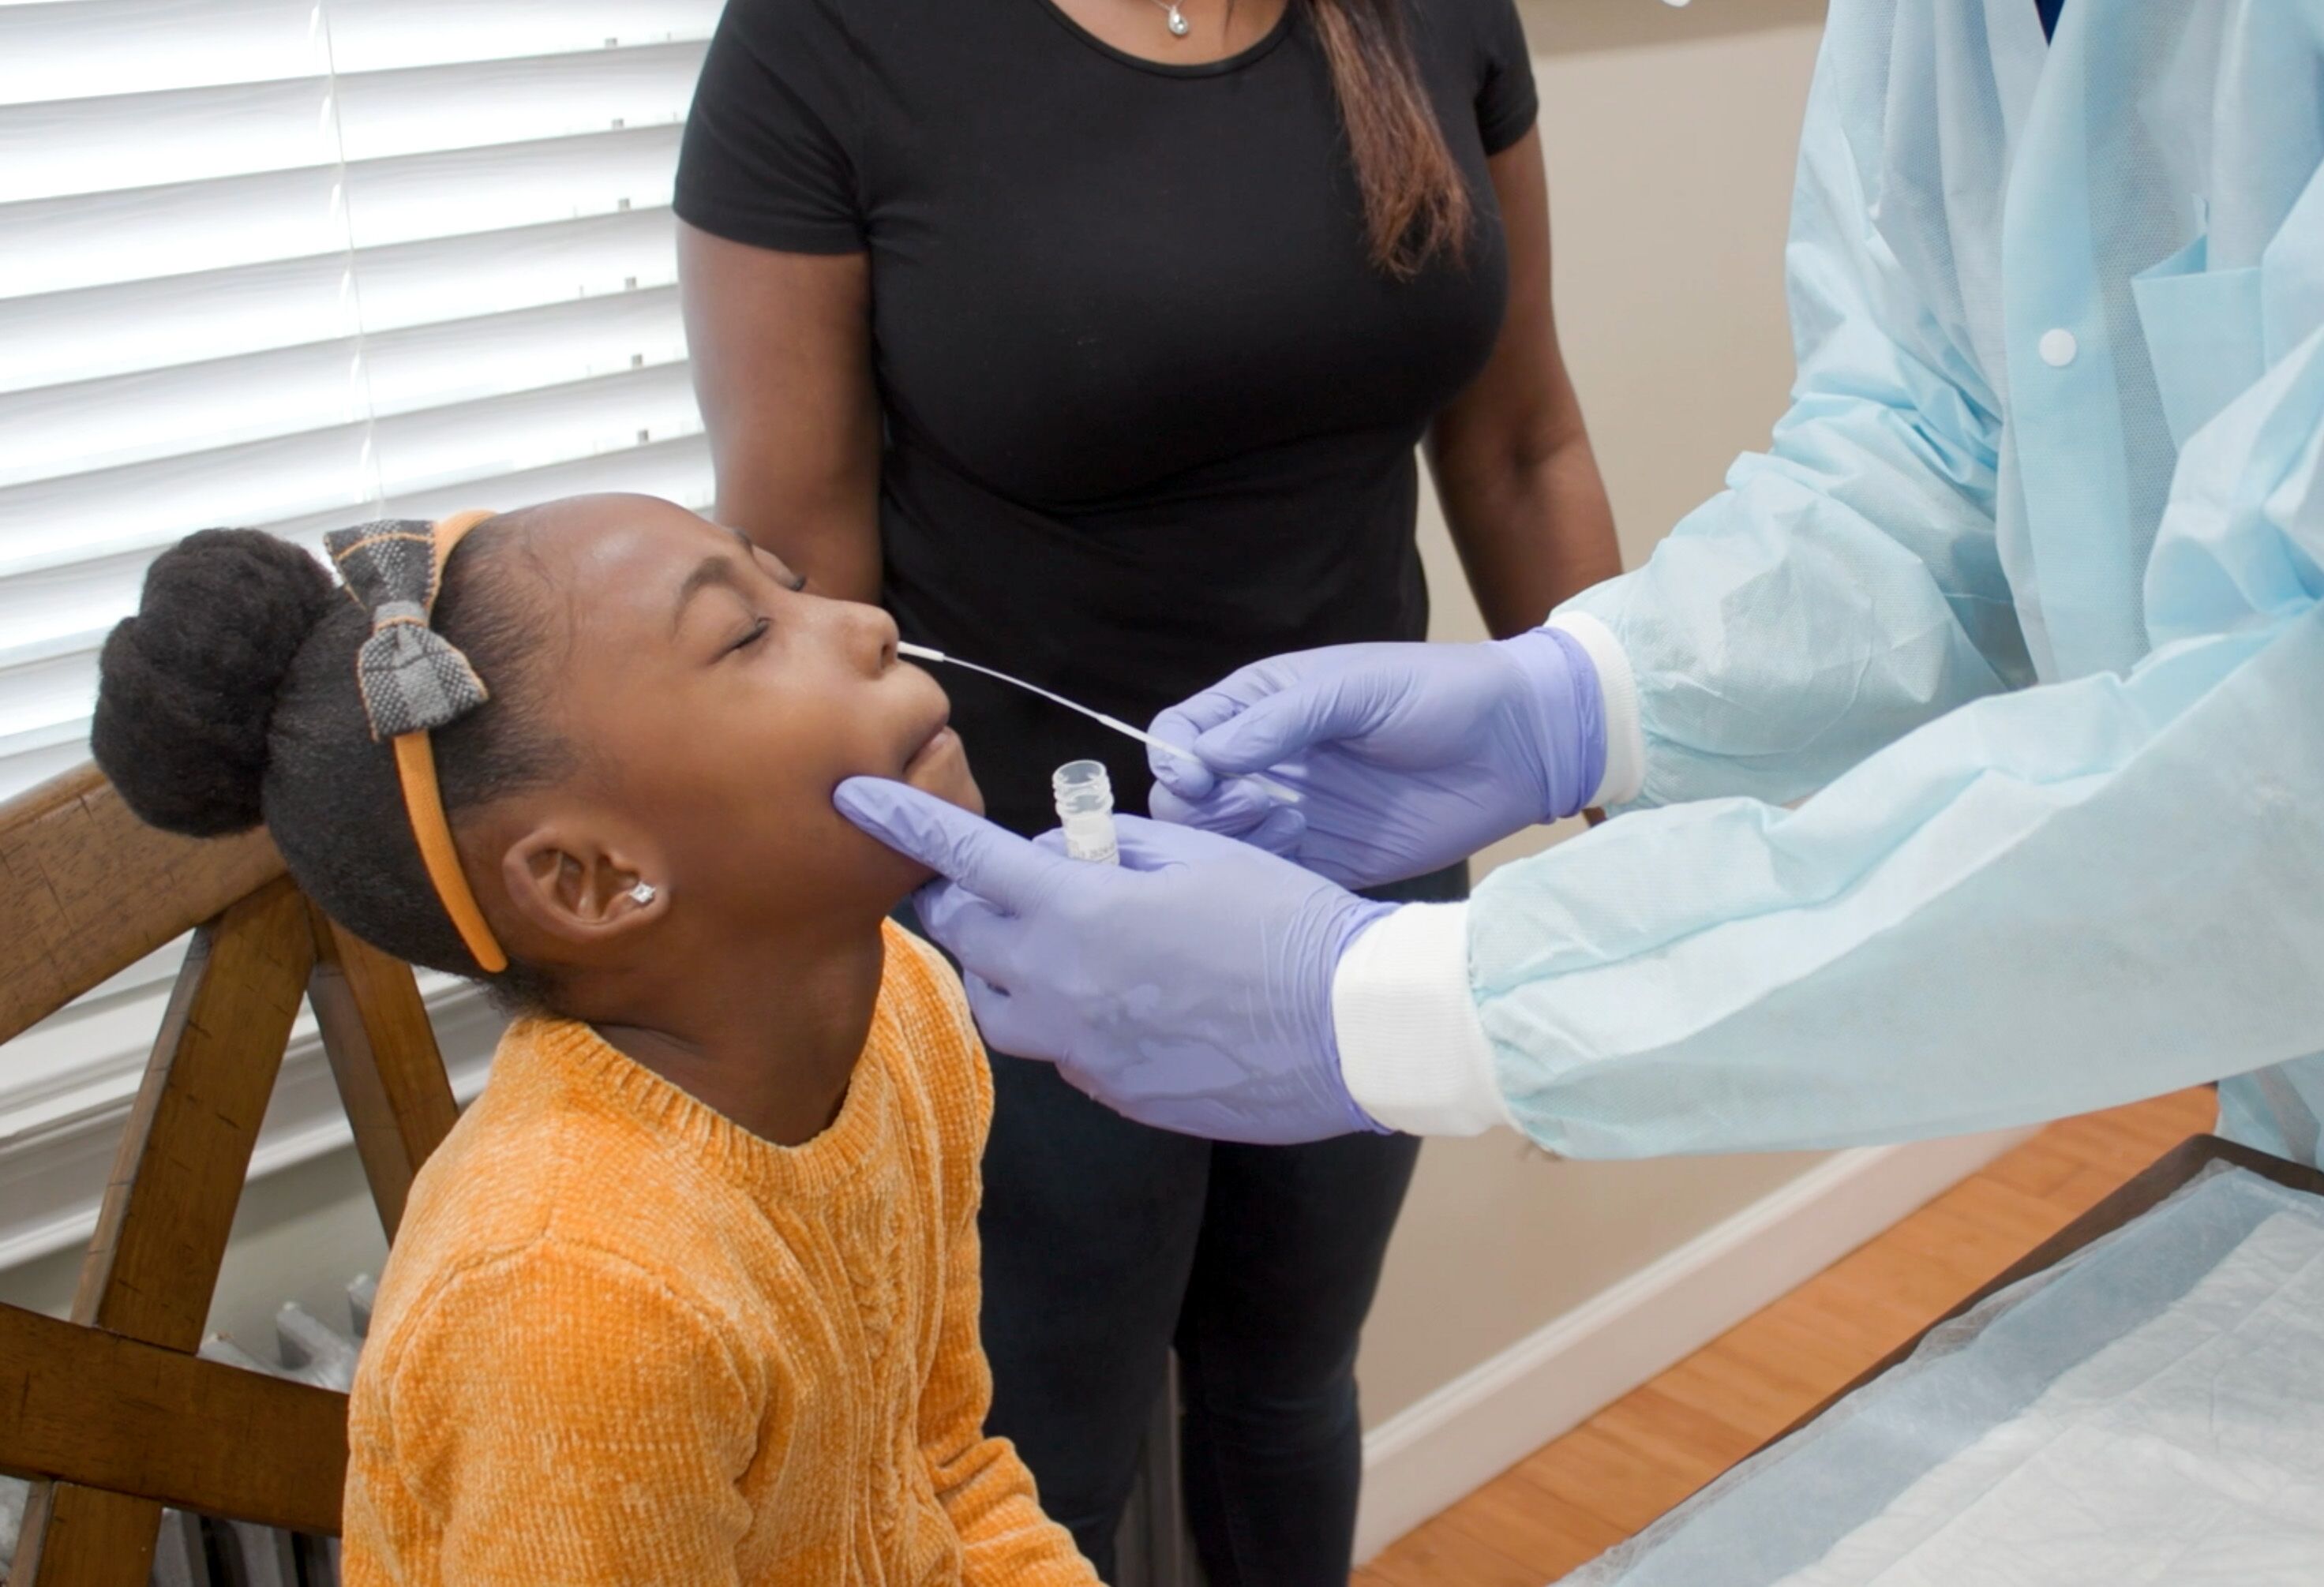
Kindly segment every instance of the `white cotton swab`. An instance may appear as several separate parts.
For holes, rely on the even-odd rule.
[[[1019,688],[1087,718],[1123,736],[1199,766],[1204,764],[1190,749],[1169,742],[1109,714],[1021,679],[984,665],[961,659],[932,647],[899,641],[897,647],[899,655],[914,660],[961,667]],[[1270,779],[1254,775],[1243,778],[1284,802],[1296,804],[1301,798],[1296,792]]]

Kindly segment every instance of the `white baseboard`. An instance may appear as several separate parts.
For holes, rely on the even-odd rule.
[[[2018,1131],[1842,1151],[1388,1419],[1365,1439],[1365,1480],[1358,1522],[1357,1559],[1367,1562],[1387,1545],[1461,1500],[1537,1448],[1780,1297],[2033,1133]]]

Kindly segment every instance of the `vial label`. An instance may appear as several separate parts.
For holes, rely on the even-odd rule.
[[[1077,817],[1065,822],[1063,828],[1067,857],[1075,860],[1106,864],[1119,864],[1118,844],[1111,815],[1101,815],[1095,818]]]

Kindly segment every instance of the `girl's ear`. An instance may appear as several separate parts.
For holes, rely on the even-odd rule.
[[[611,941],[662,918],[669,907],[666,887],[654,880],[655,869],[648,854],[558,821],[531,828],[507,849],[503,858],[503,880],[512,905],[527,923],[558,940],[578,946]]]

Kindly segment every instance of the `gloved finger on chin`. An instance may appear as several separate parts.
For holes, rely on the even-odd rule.
[[[915,787],[886,779],[858,776],[843,781],[834,795],[835,805],[848,821],[895,850],[1007,907],[1021,907],[1039,899],[1056,860],[980,816]]]

